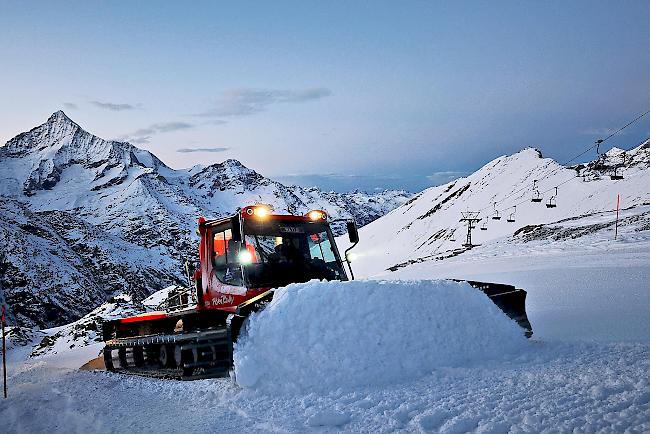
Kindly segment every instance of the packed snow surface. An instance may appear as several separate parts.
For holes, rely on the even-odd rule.
[[[419,378],[436,368],[467,366],[488,359],[492,360],[519,353],[528,346],[523,330],[492,303],[487,296],[465,282],[440,281],[389,281],[313,282],[292,285],[278,290],[269,306],[258,314],[250,318],[243,335],[237,343],[234,354],[236,380],[240,386],[287,392],[319,390],[347,389],[362,385],[380,385]]]

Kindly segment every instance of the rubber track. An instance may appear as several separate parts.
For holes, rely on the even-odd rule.
[[[126,353],[127,368],[115,366],[116,358],[112,357],[114,368],[108,370],[112,372],[156,378],[184,380],[190,380],[207,378],[224,377],[228,376],[232,363],[232,342],[229,329],[224,327],[220,329],[186,333],[181,333],[166,335],[154,335],[114,339],[106,341],[105,350],[118,350],[122,348],[129,348],[140,347],[146,355],[147,350],[143,347],[151,345],[180,345],[182,351],[212,347],[217,347],[217,355],[224,356],[215,360],[201,360],[183,363],[182,367],[174,368],[163,368],[157,364],[147,364],[145,359],[145,366],[135,366],[132,354]]]

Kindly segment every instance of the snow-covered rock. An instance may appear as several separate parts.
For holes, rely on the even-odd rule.
[[[138,314],[145,311],[145,307],[140,303],[134,300],[130,296],[122,294],[111,298],[100,306],[78,320],[66,325],[41,331],[44,336],[37,342],[35,342],[29,357],[36,357],[55,354],[68,351],[76,347],[83,347],[93,344],[103,342],[101,328],[104,321]]]
[[[11,309],[7,312],[10,323],[23,325],[44,327],[71,322],[86,314],[114,294],[124,292],[141,300],[152,291],[163,288],[178,280],[174,271],[176,264],[156,249],[150,249],[127,241],[77,217],[71,213],[58,211],[31,211],[26,204],[12,199],[0,200],[0,258],[3,262],[1,281],[4,296]]]

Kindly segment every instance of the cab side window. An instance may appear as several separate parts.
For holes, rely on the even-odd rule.
[[[219,268],[225,266],[227,263],[227,259],[225,245],[225,232],[218,232],[214,234],[214,242],[213,258],[212,256],[214,268]]]
[[[213,270],[218,280],[225,284],[238,286],[242,286],[242,274],[241,267],[237,260],[239,247],[237,242],[233,241],[231,229],[226,229],[219,231],[214,231],[213,240]]]

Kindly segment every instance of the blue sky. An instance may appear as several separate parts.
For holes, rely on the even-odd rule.
[[[1,142],[44,121],[53,111],[61,109],[86,129],[102,137],[127,140],[154,153],[176,169],[235,158],[265,175],[287,181],[339,189],[405,188],[415,191],[474,170],[495,157],[532,145],[562,162],[650,106],[650,3],[646,1],[380,2],[142,2],[25,2],[0,0]],[[650,136],[650,121],[644,120],[610,142],[628,148]]]

